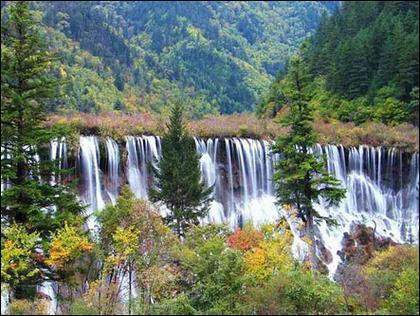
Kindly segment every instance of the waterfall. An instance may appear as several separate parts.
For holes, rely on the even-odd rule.
[[[83,202],[87,205],[88,215],[92,215],[95,210],[101,210],[105,205],[102,194],[101,181],[102,173],[99,167],[99,161],[100,157],[98,141],[95,136],[80,136],[80,143],[79,156],[80,162],[81,176],[80,180],[84,183],[83,188],[80,193]],[[95,222],[93,218],[89,216],[87,224],[88,228],[92,230],[95,226]]]
[[[105,142],[106,146],[107,166],[107,181],[106,185],[107,189],[107,193],[112,203],[115,204],[118,193],[120,180],[119,166],[120,164],[120,156],[118,144],[112,138],[107,138]]]
[[[126,148],[128,155],[127,168],[128,182],[131,189],[138,198],[143,198],[147,197],[148,189],[150,186],[151,177],[149,163],[154,167],[157,167],[157,162],[160,157],[161,146],[159,137],[151,136],[142,136],[140,137],[126,136]]]
[[[326,167],[329,172],[341,181],[341,186],[347,190],[346,197],[339,206],[327,209],[324,201],[320,200],[315,206],[319,213],[324,216],[331,216],[337,220],[338,227],[329,227],[325,224],[320,224],[318,238],[332,254],[334,260],[328,264],[330,271],[335,271],[340,259],[336,254],[341,248],[343,233],[349,231],[353,223],[364,223],[370,226],[376,226],[378,235],[390,237],[399,242],[418,241],[419,153],[404,153],[394,148],[387,149],[380,147],[361,146],[346,148],[340,145],[315,145],[313,152],[326,157]],[[208,187],[213,186],[212,201],[208,215],[202,219],[201,223],[225,223],[233,229],[249,221],[257,225],[274,221],[281,216],[287,215],[275,202],[274,189],[272,181],[275,163],[282,157],[277,154],[273,155],[270,149],[272,143],[268,141],[242,138],[206,139],[194,138],[195,146],[200,159],[200,167],[203,183]],[[125,136],[126,163],[122,163],[123,155],[117,142],[109,138],[102,140],[92,136],[82,136],[80,140],[79,161],[79,177],[81,178],[80,195],[91,211],[102,208],[107,201],[115,202],[120,186],[126,181],[137,197],[147,198],[148,190],[153,183],[153,175],[150,169],[151,165],[156,168],[161,154],[161,141],[159,137],[151,136]],[[300,240],[295,219],[288,218],[295,238],[292,249],[296,257],[302,258],[307,246]],[[58,144],[51,147],[58,155],[64,155],[65,149],[58,149]],[[100,144],[103,144],[105,154],[100,158]]]
[[[52,161],[56,161],[56,166],[59,170],[63,170],[68,168],[67,152],[67,145],[66,141],[64,137],[63,137],[59,140],[54,140],[50,142],[50,160]],[[56,180],[56,176],[53,172],[50,182],[53,186],[57,181],[63,181],[62,177]]]

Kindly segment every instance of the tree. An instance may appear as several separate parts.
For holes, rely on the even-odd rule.
[[[125,289],[128,293],[128,314],[132,313],[133,290],[132,285],[136,284],[139,294],[138,300],[143,307],[147,308],[158,298],[159,285],[167,287],[171,286],[170,278],[165,280],[165,267],[168,263],[169,251],[179,241],[169,228],[164,225],[160,215],[150,202],[136,199],[128,186],[124,186],[115,205],[109,205],[99,213],[99,219],[101,226],[100,238],[102,251],[104,255],[103,278],[98,281],[101,289],[105,291],[105,295],[98,295],[95,299],[98,309],[110,314],[118,304],[117,299]],[[123,279],[128,279],[128,289],[123,288]],[[119,285],[113,288],[111,283]]]
[[[113,107],[114,110],[123,111],[127,110],[126,109],[126,107],[124,103],[119,99],[117,99],[114,104]]]
[[[286,87],[290,99],[288,115],[282,120],[282,125],[291,129],[289,134],[279,137],[273,147],[273,152],[281,154],[283,158],[277,163],[274,178],[276,186],[277,203],[283,206],[291,206],[297,210],[298,216],[304,223],[306,232],[310,240],[310,249],[311,265],[313,270],[318,270],[318,261],[316,257],[315,232],[315,222],[319,220],[326,220],[328,224],[334,221],[330,218],[323,217],[315,210],[314,205],[321,198],[325,199],[327,206],[338,204],[345,195],[345,190],[338,187],[340,182],[328,173],[325,169],[325,157],[318,157],[311,151],[316,142],[316,138],[312,126],[313,120],[305,92],[307,77],[301,59],[298,57],[291,61],[292,67],[290,73],[290,87]]]
[[[13,289],[17,288],[29,281],[33,282],[39,276],[41,272],[37,265],[36,248],[39,234],[35,233],[28,234],[23,226],[19,225],[13,225],[1,231],[4,237],[4,241],[2,237],[1,250],[1,282],[9,285]]]
[[[210,200],[209,196],[213,188],[206,189],[204,185],[201,181],[201,176],[199,164],[199,157],[196,152],[193,138],[188,133],[183,118],[183,110],[180,103],[176,103],[171,111],[170,123],[167,125],[168,129],[162,139],[162,157],[159,163],[159,167],[154,170],[156,182],[156,187],[150,190],[150,197],[153,202],[163,202],[169,211],[165,219],[168,225],[175,229],[179,237],[184,235],[185,229],[192,224],[198,224],[199,218],[204,216],[207,213]]]
[[[403,315],[415,315],[419,310],[419,274],[417,270],[411,269],[407,269],[402,272],[396,282],[394,288],[390,297],[385,303],[388,311],[392,314]]]
[[[28,2],[16,2],[7,6],[7,19],[2,23],[1,36],[1,148],[1,176],[4,189],[1,194],[1,208],[2,226],[16,224],[23,226],[27,234],[38,233],[40,238],[38,242],[41,248],[48,242],[51,233],[63,226],[63,222],[73,223],[80,222],[78,215],[83,209],[77,201],[74,193],[69,187],[58,184],[49,183],[52,173],[59,174],[57,161],[46,161],[38,158],[48,156],[49,143],[63,133],[45,128],[44,124],[46,120],[48,102],[57,96],[57,89],[60,83],[50,75],[50,70],[53,64],[54,60],[41,37],[37,20],[30,10]],[[42,277],[35,282],[42,282]]]
[[[191,304],[195,309],[201,311],[203,314],[222,315],[231,313],[236,315],[240,306],[238,298],[242,295],[245,285],[243,259],[239,250],[233,249],[227,246],[225,241],[226,239],[227,227],[220,225],[208,225],[204,226],[193,226],[186,234],[185,242],[181,247],[178,255],[179,257],[180,266],[186,270],[191,272],[188,282],[190,285],[186,292],[191,300]]]
[[[418,283],[419,263],[419,253],[416,247],[405,245],[396,245],[377,253],[363,268],[363,273],[375,300],[377,306],[386,305],[395,303],[394,307],[398,306],[401,311],[402,300],[400,296],[404,290],[401,288],[405,287],[406,293],[402,295],[408,295],[413,296],[409,293],[415,289],[412,285],[409,275],[417,274],[417,281],[414,283]],[[405,308],[410,308],[408,304]],[[408,299],[408,296],[404,299]],[[418,299],[417,304],[418,307]]]

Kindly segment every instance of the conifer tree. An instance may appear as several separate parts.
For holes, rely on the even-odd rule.
[[[152,201],[157,202],[163,202],[168,209],[169,213],[166,217],[167,224],[175,229],[179,237],[183,236],[186,229],[192,224],[198,224],[199,218],[205,216],[208,210],[212,188],[207,189],[201,180],[199,157],[196,152],[193,138],[189,135],[183,120],[183,110],[180,103],[176,103],[172,109],[170,120],[166,134],[162,138],[162,157],[157,168],[154,171],[156,183],[156,187],[151,189],[150,196]]]
[[[289,97],[289,113],[283,120],[282,125],[291,129],[289,134],[278,138],[272,149],[274,153],[279,153],[282,157],[276,166],[276,171],[274,175],[274,179],[276,186],[277,203],[282,206],[290,206],[296,209],[298,216],[305,225],[306,233],[310,240],[311,265],[313,270],[318,270],[318,259],[316,255],[315,232],[315,225],[319,220],[324,220],[328,223],[334,223],[334,219],[322,216],[315,210],[314,205],[320,198],[324,199],[328,206],[337,205],[345,195],[345,190],[338,187],[340,182],[328,173],[325,168],[326,164],[325,157],[317,157],[311,150],[316,143],[316,136],[312,127],[313,119],[305,91],[307,77],[300,57],[292,60],[289,74],[291,85],[286,93]]]
[[[51,233],[63,226],[66,220],[69,224],[80,220],[79,213],[83,210],[76,199],[73,191],[68,187],[58,184],[49,183],[52,173],[58,175],[57,161],[48,161],[38,158],[48,156],[50,141],[58,137],[58,133],[44,127],[47,114],[47,102],[56,97],[56,92],[60,83],[50,75],[51,66],[54,61],[39,33],[38,24],[29,8],[28,2],[15,2],[7,6],[6,18],[1,29],[1,177],[2,181],[1,208],[2,227],[16,224],[25,227],[27,234],[38,233],[41,247],[46,244]],[[19,297],[19,289],[15,289],[15,296]],[[43,278],[39,278],[32,282],[41,282]]]

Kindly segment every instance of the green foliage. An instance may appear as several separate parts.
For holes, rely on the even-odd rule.
[[[32,283],[40,274],[40,269],[38,268],[35,253],[35,249],[38,245],[39,233],[34,233],[28,234],[24,227],[19,225],[14,225],[9,227],[2,229],[1,258],[1,283],[7,283],[10,287],[14,289],[23,284],[28,283]],[[16,294],[20,295],[23,293],[18,293]]]
[[[72,315],[100,315],[100,313],[98,309],[86,303],[84,300],[80,299],[75,299],[75,300],[71,302],[71,304],[69,308],[69,314]]]
[[[341,314],[346,312],[343,296],[340,288],[326,277],[322,276],[314,277],[311,273],[298,270],[287,272],[281,273],[259,288],[252,288],[246,296],[245,302],[250,310],[257,314],[279,315],[282,314],[298,315],[303,314]]]
[[[154,304],[150,307],[148,306],[146,307],[140,304],[136,306],[135,314],[146,315],[194,315],[198,313],[191,305],[190,299],[186,295],[182,294],[172,299],[167,299],[160,302],[156,304]]]
[[[419,262],[418,249],[411,246],[401,245],[392,247],[377,254],[366,265],[363,270],[368,282],[370,288],[379,305],[384,306],[396,306],[402,302],[401,294],[405,289],[407,295],[406,299],[409,299],[416,292],[416,287],[412,285],[413,280],[408,280],[408,276],[413,276],[416,272],[418,281]],[[406,307],[410,310],[414,304],[418,304],[418,295],[417,300],[413,300]]]
[[[210,314],[231,313],[235,312],[238,307],[236,299],[241,293],[244,282],[243,273],[243,262],[239,251],[228,248],[225,242],[224,229],[222,226],[216,226],[211,225],[204,227],[195,226],[185,236],[186,241],[179,254],[179,259],[183,267],[192,274],[191,285],[187,287],[187,292],[191,300],[191,305],[196,309]],[[195,238],[202,235],[202,239]]]
[[[46,252],[51,233],[62,227],[66,221],[70,224],[81,223],[79,215],[83,209],[77,201],[74,192],[70,187],[55,183],[49,183],[53,176],[59,176],[58,161],[49,161],[39,157],[48,157],[49,143],[62,135],[61,131],[45,128],[45,123],[47,116],[47,102],[56,98],[60,83],[50,74],[55,58],[49,51],[40,34],[37,16],[31,13],[28,2],[17,2],[6,7],[8,19],[2,24],[1,35],[1,157],[1,177],[6,185],[1,194],[1,208],[2,226],[18,224],[23,235],[40,237],[37,242],[40,249]],[[30,283],[31,287],[46,279],[49,271],[46,269],[44,273]],[[42,258],[36,261],[27,257],[30,266],[34,264],[39,268],[43,267]],[[17,284],[11,279],[12,290],[20,291],[12,286],[25,286],[24,282]],[[28,270],[28,276],[33,276]]]
[[[398,278],[396,282],[392,292],[389,298],[385,303],[386,309],[390,314],[405,315],[413,315],[418,314],[419,310],[419,272],[414,269],[410,268],[403,271]]]
[[[381,1],[359,2],[345,1],[333,15],[322,19],[317,31],[301,48],[301,53],[311,81],[309,99],[315,110],[320,112],[324,118],[330,117],[361,124],[372,119],[388,124],[394,124],[404,122],[418,123],[418,111],[414,106],[419,83],[418,62],[419,50],[418,1],[410,2],[410,5],[403,5],[398,1],[390,1],[385,4]],[[286,102],[281,94],[284,85],[287,85],[289,80],[282,75],[271,85],[271,89],[261,104],[259,113],[274,116]],[[324,81],[322,85],[318,84],[320,80]]]
[[[174,104],[174,96],[181,95],[192,107],[192,116],[197,117],[216,112],[229,113],[253,110],[260,95],[266,91],[272,78],[283,66],[288,57],[315,28],[322,14],[331,12],[338,5],[333,2],[313,1],[299,4],[293,1],[268,3],[260,2],[184,2],[95,2],[73,1],[66,4],[37,1],[32,4],[33,8],[43,15],[45,37],[51,38],[51,46],[59,51],[63,69],[67,72],[66,99],[50,107],[54,110],[77,110],[87,112],[111,110],[116,99],[122,96],[131,111],[148,110],[164,113]],[[81,83],[89,84],[89,92],[80,87]]]
[[[156,188],[150,189],[150,197],[153,202],[162,202],[170,210],[165,219],[168,225],[174,228],[180,237],[184,234],[185,230],[192,224],[198,224],[198,220],[205,215],[208,210],[210,199],[210,194],[213,188],[205,189],[205,184],[201,182],[201,176],[199,162],[199,157],[196,152],[193,138],[189,136],[183,118],[183,110],[179,102],[172,109],[168,130],[162,138],[162,158],[160,159],[158,168],[154,169],[156,184]]]
[[[307,75],[306,70],[300,58],[292,59],[291,68],[289,72],[290,80],[290,85],[284,88],[289,100],[289,113],[282,119],[282,124],[291,129],[287,135],[279,137],[273,147],[273,152],[281,154],[282,158],[275,167],[274,180],[276,184],[276,193],[278,204],[296,209],[297,215],[305,224],[308,236],[311,240],[312,256],[311,260],[312,268],[317,270],[318,264],[315,258],[315,244],[313,226],[315,221],[324,220],[331,224],[335,219],[320,216],[312,205],[321,198],[327,202],[327,206],[336,205],[345,197],[345,189],[339,188],[340,182],[327,172],[325,158],[319,159],[311,150],[317,141],[312,125],[313,120],[312,113],[307,101]]]
[[[409,113],[406,111],[404,103],[394,98],[390,97],[383,101],[380,105],[376,107],[375,115],[375,119],[376,119],[387,124],[396,124],[408,121]]]
[[[297,208],[300,217],[305,221],[312,216],[317,217],[312,205],[319,197],[323,197],[332,204],[337,204],[344,195],[344,190],[335,188],[339,184],[337,180],[327,174],[325,170],[324,161],[317,158],[314,154],[310,152],[311,147],[315,145],[316,137],[311,125],[312,119],[311,110],[306,100],[305,91],[305,81],[307,77],[301,63],[300,59],[296,59],[290,74],[293,78],[293,87],[289,92],[291,103],[289,103],[290,110],[287,116],[283,119],[282,124],[291,128],[290,134],[279,138],[273,148],[275,153],[281,153],[283,157],[278,164],[275,179],[277,183],[277,196],[281,205],[291,205]]]

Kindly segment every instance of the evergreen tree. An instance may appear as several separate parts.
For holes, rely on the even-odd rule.
[[[126,109],[126,107],[124,103],[119,99],[117,99],[113,106],[113,109],[116,110],[121,111],[125,111]]]
[[[356,98],[366,93],[369,87],[368,68],[367,59],[364,53],[364,47],[361,42],[358,37],[351,45],[351,66],[348,72],[341,74],[346,80],[348,86],[346,90],[341,92],[346,94],[350,99]]]
[[[28,234],[35,233],[39,234],[41,246],[45,245],[51,233],[62,226],[66,221],[70,223],[80,220],[78,215],[82,210],[71,189],[62,185],[49,183],[52,173],[58,175],[57,161],[46,161],[37,157],[48,157],[49,145],[52,140],[58,137],[58,133],[44,127],[47,113],[47,102],[55,97],[59,82],[48,74],[54,60],[40,36],[37,23],[26,2],[16,2],[7,6],[8,13],[7,18],[1,29],[1,135],[1,176],[2,180],[1,209],[2,227],[16,224],[24,226]],[[16,298],[22,294],[22,288],[14,289]],[[43,278],[39,278],[30,282],[41,282]]]
[[[292,61],[292,66],[289,73],[291,85],[288,92],[289,98],[289,112],[281,124],[291,129],[289,134],[278,138],[273,147],[273,152],[281,154],[282,158],[276,166],[276,171],[274,176],[278,204],[282,206],[290,206],[296,209],[299,218],[304,222],[307,235],[310,240],[312,270],[318,270],[318,260],[316,256],[315,227],[316,222],[323,220],[333,224],[334,219],[322,216],[315,210],[314,205],[321,198],[325,199],[327,206],[337,205],[345,195],[345,190],[338,187],[340,182],[328,173],[325,169],[326,162],[324,155],[321,160],[311,150],[316,143],[316,136],[312,127],[313,120],[305,92],[307,77],[301,59],[297,58]]]
[[[198,224],[198,220],[207,213],[210,200],[210,195],[212,188],[206,189],[201,180],[199,157],[196,152],[193,138],[189,135],[183,120],[183,111],[181,106],[178,102],[172,109],[168,130],[162,138],[162,157],[159,163],[159,168],[154,170],[156,182],[156,188],[151,189],[150,196],[152,201],[156,202],[161,201],[168,208],[169,212],[166,218],[167,223],[175,229],[179,237],[183,236],[186,228],[192,224]]]

